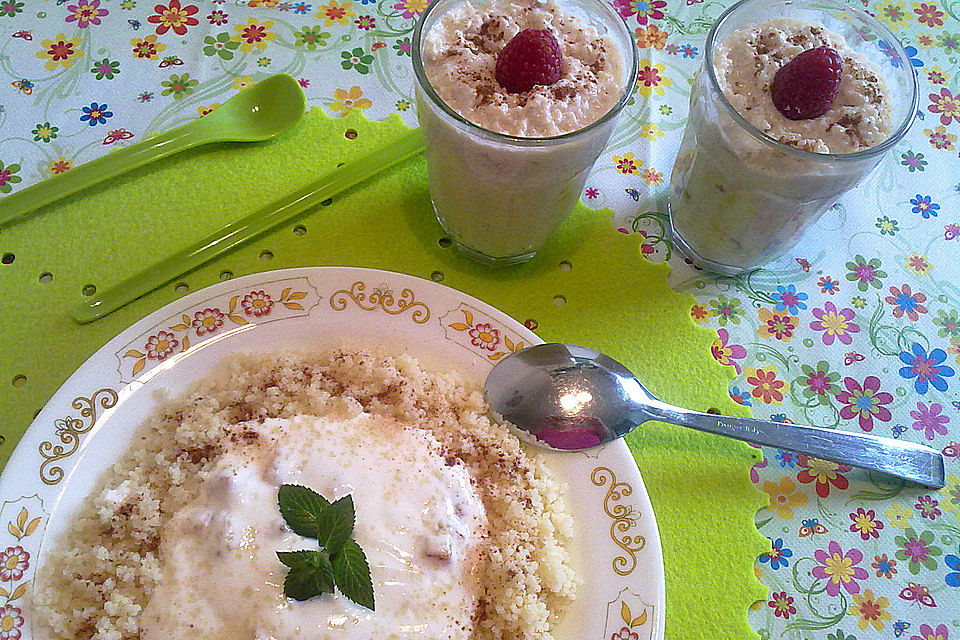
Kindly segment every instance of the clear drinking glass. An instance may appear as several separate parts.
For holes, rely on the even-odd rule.
[[[669,210],[674,244],[696,264],[718,273],[732,275],[753,269],[784,254],[838,197],[858,183],[907,132],[917,112],[918,92],[915,72],[899,40],[874,18],[831,0],[743,0],[723,13],[708,34],[703,65],[694,82],[690,99],[690,113],[671,178]],[[877,146],[846,154],[820,154],[785,145],[762,133],[743,118],[726,99],[718,83],[713,60],[715,49],[738,28],[784,17],[817,24],[844,37],[849,47],[867,57],[880,69],[892,100],[891,134]]]
[[[631,35],[622,19],[605,0],[560,0],[559,6],[613,39],[623,54],[623,92],[614,106],[598,120],[576,131],[552,137],[524,138],[490,131],[463,118],[442,100],[426,77],[422,57],[425,35],[444,13],[464,0],[437,0],[422,15],[414,31],[412,53],[416,82],[417,116],[425,138],[430,196],[439,222],[461,253],[489,265],[520,263],[531,259],[574,209],[592,167],[609,140],[618,116],[631,94],[637,75],[637,56]]]

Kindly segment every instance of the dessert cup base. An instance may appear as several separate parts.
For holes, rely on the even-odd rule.
[[[473,260],[489,266],[495,267],[506,266],[527,262],[535,256],[537,252],[531,252],[521,255],[502,257],[493,257],[473,249],[467,246],[454,241],[454,245],[459,253]]]
[[[460,242],[456,239],[456,234],[452,233],[440,215],[435,204],[431,201],[435,216],[438,222],[451,241],[458,252],[462,255],[482,264],[493,267],[509,266],[526,262],[533,258],[537,252],[533,251],[523,254],[501,257],[494,257],[472,248]]]
[[[673,223],[672,215],[670,215],[670,240],[675,249],[697,266],[709,271],[722,275],[731,276],[739,275],[753,271],[760,266],[747,268],[729,266],[704,258],[686,243],[677,231]]]

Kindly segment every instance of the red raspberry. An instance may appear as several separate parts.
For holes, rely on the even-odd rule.
[[[793,120],[803,120],[815,118],[827,112],[836,96],[842,77],[842,60],[836,51],[826,45],[803,51],[778,70],[771,87],[771,94],[775,107],[787,118]]]
[[[535,85],[551,85],[561,78],[563,68],[562,55],[558,42],[549,30],[541,30],[525,29],[512,38],[508,44],[499,52],[495,69],[495,79],[509,93],[520,93],[528,91]]]

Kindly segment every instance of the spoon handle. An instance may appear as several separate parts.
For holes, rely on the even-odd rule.
[[[808,426],[695,412],[658,402],[646,408],[649,415],[653,419],[750,442],[774,447],[880,472],[938,489],[945,485],[943,459],[940,453],[926,446],[874,435],[854,433]]]
[[[144,165],[150,162],[210,141],[206,136],[197,133],[197,128],[193,126],[198,120],[174,129],[152,136],[139,142],[111,152],[0,199],[0,228],[20,218],[33,211],[96,184]]]
[[[88,323],[98,319],[230,250],[266,232],[313,207],[400,162],[423,151],[425,142],[419,129],[413,129],[395,140],[321,176],[317,180],[242,218],[226,225],[183,250],[165,258],[89,299],[73,309],[70,316],[78,323]]]

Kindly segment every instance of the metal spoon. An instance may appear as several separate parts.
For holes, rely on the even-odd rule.
[[[883,437],[791,424],[702,413],[668,405],[651,395],[627,368],[612,358],[592,349],[568,344],[554,343],[537,345],[515,352],[497,363],[487,377],[484,388],[492,409],[515,426],[517,435],[527,442],[557,450],[580,450],[594,447],[622,437],[647,420],[656,420],[877,471],[935,488],[945,486],[942,454],[925,446]]]
[[[75,167],[68,171],[0,199],[0,227],[46,205],[91,186],[159,159],[199,145],[215,142],[245,142],[264,141],[288,130],[301,119],[305,111],[305,96],[297,80],[288,75],[279,74],[269,77],[234,96],[204,117],[179,127],[148,138]]]

